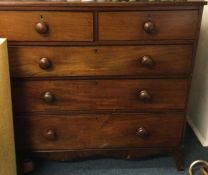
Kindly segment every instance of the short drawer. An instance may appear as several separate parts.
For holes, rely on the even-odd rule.
[[[99,40],[153,40],[174,39],[195,39],[196,35],[198,16],[198,11],[190,10],[184,11],[152,11],[130,12],[99,12]]]
[[[16,137],[17,146],[19,149],[24,148],[35,150],[52,150],[71,149],[116,148],[125,148],[148,147],[170,147],[177,146],[180,144],[183,132],[184,120],[183,114],[179,114],[174,114],[121,114],[117,115],[103,114],[73,115],[66,116],[43,116],[21,117],[15,119]]]
[[[53,12],[41,11],[14,11],[16,12],[8,11],[0,11],[0,36],[3,37],[8,38],[9,41],[93,41],[93,14],[89,12],[57,12],[51,11]]]
[[[147,45],[145,46],[111,46],[89,47],[34,47],[10,47],[9,50],[10,68],[12,77],[37,77],[72,76],[88,76],[131,75],[153,76],[162,75],[186,75],[190,73],[192,54],[192,45]]]
[[[65,80],[31,81],[13,82],[12,86],[13,92],[14,112],[28,112],[43,111],[47,112],[60,111],[78,111],[82,110],[86,111],[107,110],[112,110],[114,111],[119,110],[158,111],[170,109],[184,109],[185,105],[188,82],[188,80],[184,79],[138,79],[126,80],[119,79],[115,80]]]

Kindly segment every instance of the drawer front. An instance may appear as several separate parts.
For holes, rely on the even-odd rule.
[[[39,11],[35,11],[31,12],[31,11],[26,12],[20,11],[16,12],[8,11],[0,11],[0,26],[2,26],[0,29],[0,36],[3,37],[8,38],[9,41],[93,41],[93,14],[89,12],[55,12]]]
[[[171,109],[184,109],[185,105],[188,81],[184,79],[167,79],[159,80],[161,79],[137,80],[121,80],[66,80],[34,81],[29,81],[13,83],[13,94],[14,110],[17,112],[24,112],[43,111],[48,112],[59,111],[84,110],[88,111],[103,110],[134,110],[145,111]]]
[[[18,147],[22,149],[22,147],[36,150],[63,149],[79,149],[120,148],[141,147],[178,146],[181,140],[183,129],[184,119],[183,114],[132,114],[112,115],[104,114],[96,115],[90,114],[90,115],[56,116],[44,116],[20,117],[15,119],[16,131],[16,139]]]
[[[119,75],[142,75],[146,76],[151,75],[153,76],[158,75],[167,75],[188,74],[190,71],[192,56],[192,45],[154,45],[149,45],[147,46],[116,46],[106,47],[108,46],[100,47],[10,47],[9,50],[10,63],[11,75],[14,77],[43,77],[66,76],[86,76]]]
[[[198,11],[190,10],[185,11],[156,11],[134,12],[103,12],[99,13],[99,39],[102,40],[152,40],[175,39],[194,39],[196,35],[198,16]]]

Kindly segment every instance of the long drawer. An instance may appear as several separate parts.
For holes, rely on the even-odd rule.
[[[196,37],[198,16],[198,11],[190,10],[184,11],[154,11],[120,12],[99,12],[99,40],[154,40],[175,39],[193,39]]]
[[[93,41],[93,12],[57,12],[53,11],[49,12],[45,11],[2,11],[0,13],[0,36],[3,37],[8,38],[9,41]]]
[[[167,114],[120,114],[114,115],[104,114],[96,115],[90,114],[86,115],[58,116],[43,116],[21,117],[15,119],[16,137],[17,145],[19,149],[24,148],[36,150],[52,150],[71,149],[116,148],[157,147],[161,146],[164,147],[178,146],[181,142],[183,127],[183,123],[184,119],[183,114],[173,114],[169,113]]]
[[[77,47],[28,47],[10,47],[9,51],[11,75],[14,77],[37,77],[72,76],[87,76],[120,75],[141,75],[145,76],[152,75],[150,76],[165,75],[186,75],[190,73],[191,62],[192,58],[192,45],[147,45],[145,46],[123,46]]]
[[[184,79],[134,79],[128,80],[117,79],[113,80],[59,80],[37,81],[31,81],[13,82],[13,100],[15,112],[23,112],[46,111],[44,112],[62,111],[87,110],[85,111],[106,110],[127,110],[150,111],[154,111],[172,109],[183,109],[185,108],[188,80]]]

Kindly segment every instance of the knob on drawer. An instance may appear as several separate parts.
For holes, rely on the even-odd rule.
[[[54,95],[50,92],[45,92],[43,96],[44,101],[47,103],[52,103],[55,99]]]
[[[146,21],[143,26],[144,31],[149,34],[150,34],[154,32],[156,28],[155,24],[151,21]]]
[[[56,139],[56,133],[54,129],[49,129],[44,133],[44,137],[48,140],[52,140],[51,141]]]
[[[146,90],[141,90],[139,93],[139,99],[144,102],[148,102],[151,101],[152,97],[150,93]]]
[[[155,63],[154,62],[152,58],[150,56],[146,55],[144,56],[142,56],[140,60],[141,65],[147,68],[153,68]]]
[[[46,22],[42,21],[39,21],[37,24],[36,22],[35,29],[39,34],[47,34],[49,30],[49,28]]]
[[[39,62],[39,67],[42,69],[46,70],[50,68],[51,68],[52,64],[53,63],[49,60],[51,59],[45,58],[41,58]]]
[[[137,135],[142,138],[147,138],[149,135],[149,133],[146,128],[143,127],[139,127],[137,130]]]

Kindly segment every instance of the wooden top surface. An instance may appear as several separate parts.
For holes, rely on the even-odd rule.
[[[195,5],[193,6],[199,5],[203,5],[207,4],[207,2],[202,0],[1,0],[0,2],[0,6],[150,6],[177,6],[190,6]]]

